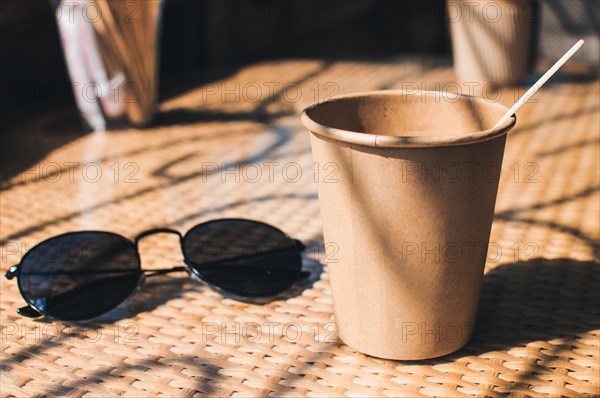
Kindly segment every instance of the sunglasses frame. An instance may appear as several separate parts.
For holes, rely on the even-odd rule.
[[[194,279],[204,283],[218,292],[237,297],[266,297],[275,295],[290,288],[291,284],[286,289],[274,291],[267,294],[242,294],[230,291],[210,281],[196,268],[213,262],[199,263],[190,260],[184,250],[186,239],[192,231],[200,227],[215,223],[226,221],[251,222],[274,230],[290,241],[298,251],[300,259],[300,266],[296,280],[302,275],[302,252],[307,248],[302,242],[291,237],[279,229],[269,224],[259,221],[240,218],[223,218],[208,221],[195,225],[183,235],[177,230],[169,228],[154,228],[141,232],[132,240],[111,231],[89,230],[73,231],[51,237],[37,244],[25,253],[18,264],[11,266],[4,276],[10,280],[16,277],[19,291],[27,306],[18,309],[17,313],[25,317],[36,318],[42,316],[53,319],[65,321],[78,321],[96,318],[113,310],[125,302],[138,290],[143,286],[147,277],[169,273],[185,271]],[[138,275],[137,283],[125,297],[109,308],[87,315],[83,318],[68,318],[57,316],[45,310],[39,308],[26,296],[21,283],[21,265],[28,255],[34,252],[37,247],[52,240],[79,233],[97,233],[113,235],[131,243],[136,251]],[[172,268],[143,271],[139,247],[139,243],[143,238],[162,233],[178,235],[184,266],[177,266]],[[226,259],[228,261],[245,258],[245,255]],[[146,276],[145,272],[151,274]]]

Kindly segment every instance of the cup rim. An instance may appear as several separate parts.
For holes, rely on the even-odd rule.
[[[415,148],[420,147],[453,146],[471,144],[489,140],[506,134],[517,123],[516,115],[512,116],[499,127],[458,136],[394,136],[379,134],[372,134],[340,129],[324,125],[312,119],[307,112],[323,104],[350,98],[356,98],[368,96],[389,95],[405,95],[414,96],[430,94],[444,96],[448,98],[464,98],[474,101],[485,101],[487,105],[503,108],[503,113],[510,109],[499,102],[491,103],[481,97],[452,93],[446,93],[438,91],[428,91],[408,92],[404,90],[376,90],[336,96],[324,101],[317,102],[304,109],[301,115],[303,125],[316,135],[348,143],[372,147],[386,147],[390,148],[407,147]]]

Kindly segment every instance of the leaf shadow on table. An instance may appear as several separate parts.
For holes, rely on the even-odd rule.
[[[80,138],[85,134],[80,126],[76,110],[70,109],[60,109],[45,113],[35,118],[30,117],[13,126],[3,126],[3,130],[0,136],[0,157],[2,161],[0,165],[0,183],[4,183],[35,165],[53,151],[70,143]],[[61,124],[61,129],[57,131],[52,130],[54,124]],[[31,175],[28,177],[22,176],[21,180],[33,179]]]
[[[531,133],[541,130],[538,129],[551,128],[555,128],[553,125],[567,121],[571,122],[576,119],[586,117],[593,114],[597,114],[600,110],[597,106],[592,106],[590,107],[582,107],[579,109],[570,113],[564,112],[545,118],[536,122],[532,122],[522,125],[518,122],[513,131],[510,132],[510,136],[513,137]]]
[[[45,380],[38,378],[34,379],[35,385],[32,395],[39,396],[58,396],[75,395],[82,396],[91,390],[99,391],[88,387],[100,385],[107,386],[100,389],[101,394],[112,395],[120,395],[115,391],[124,378],[131,378],[131,372],[145,372],[150,370],[159,371],[172,367],[176,369],[186,369],[195,375],[199,382],[194,383],[194,388],[190,390],[195,393],[216,394],[214,384],[221,381],[220,367],[203,358],[196,355],[174,355],[170,357],[147,356],[145,359],[129,358],[118,366],[100,366],[94,371],[79,376],[72,374],[68,377],[66,373],[58,381],[52,379],[56,374]],[[90,330],[94,330],[100,333],[104,330],[108,333],[108,329],[97,329],[91,324],[84,327],[72,328],[70,333],[64,333],[53,339],[45,339],[36,344],[21,351],[2,361],[0,365],[0,372],[11,385],[3,385],[3,391],[17,391],[24,397],[28,388],[24,385],[33,379],[11,373],[14,367],[22,367],[21,362],[30,361],[29,366],[48,366],[46,363],[61,359],[54,350],[60,350],[73,344],[74,339],[79,345],[83,343],[90,344],[92,349],[94,343],[89,341]],[[122,354],[127,355],[127,351],[134,351],[136,346],[130,347],[124,345]],[[153,376],[154,382],[159,383],[158,377]],[[111,363],[109,355],[105,361]],[[116,387],[111,388],[111,381]],[[186,395],[186,391],[182,391],[182,395]],[[145,390],[140,389],[140,394]]]
[[[581,261],[569,258],[553,259],[537,258],[529,261],[519,262],[499,266],[487,273],[484,278],[474,335],[466,350],[473,353],[482,352],[495,349],[507,349],[534,341],[560,339],[573,339],[579,334],[597,330],[600,326],[600,292],[597,288],[600,284],[600,263],[593,261]]]
[[[564,361],[563,357],[573,350],[575,338],[600,328],[600,293],[597,288],[600,283],[600,264],[593,261],[580,261],[568,258],[558,259],[537,258],[532,260],[501,265],[487,273],[484,278],[475,330],[471,341],[462,349],[455,353],[439,358],[422,361],[389,361],[404,365],[436,365],[459,361],[475,356],[486,356],[535,343],[538,353],[528,350],[528,354],[539,357],[518,372],[518,380],[510,380],[515,385],[528,384],[528,380],[538,374],[550,371],[554,361]],[[101,366],[96,372],[86,374],[85,378],[72,377],[46,389],[43,394],[60,395],[86,391],[86,386],[101,382],[105,384],[113,381],[117,384],[131,372],[159,371],[169,367],[179,367],[187,369],[193,374],[194,388],[190,391],[210,394],[223,393],[220,372],[224,365],[198,356],[174,355],[169,357],[138,359],[129,359],[117,368]],[[24,361],[53,360],[52,352],[72,343],[73,338],[82,339],[86,329],[104,330],[102,324],[92,324],[73,329],[73,334],[60,336],[55,339],[46,339],[15,353],[1,363],[0,371],[9,375],[14,365]],[[146,294],[139,294],[139,302],[132,304],[136,311],[150,311],[164,301],[180,297],[182,293],[188,291],[184,285],[188,278],[170,278],[164,277],[148,283]],[[290,364],[286,371],[285,385],[278,383],[269,387],[275,394],[293,392],[296,382],[300,384],[304,375],[309,374],[311,367],[330,357],[328,353],[332,346],[342,346],[342,342],[332,342],[318,352],[308,352],[302,358],[300,364]],[[545,342],[559,339],[551,344]],[[586,350],[579,346],[579,351]],[[231,390],[236,391],[233,384]]]
[[[234,121],[243,121],[247,120],[265,123],[269,123],[280,117],[293,115],[297,113],[293,106],[294,102],[286,99],[286,90],[292,85],[299,87],[322,74],[330,68],[334,62],[332,59],[324,59],[319,67],[301,75],[286,84],[277,84],[277,87],[264,98],[260,98],[252,109],[241,111],[234,111],[228,110],[222,106],[218,109],[195,109],[183,108],[166,110],[158,113],[154,125],[157,127],[192,124],[215,121],[225,122]],[[191,89],[191,91],[198,90],[203,93],[202,97],[205,104],[210,100],[217,91],[206,94],[207,87],[203,85],[197,85]],[[276,111],[270,110],[269,106],[276,103],[283,107]],[[219,92],[222,102],[225,102],[227,95]],[[235,103],[240,103],[239,99]],[[232,94],[236,95],[235,90]]]
[[[144,345],[138,340],[142,338],[147,341],[147,337],[136,337],[138,332],[142,332],[131,317],[140,313],[152,311],[170,300],[179,299],[184,295],[196,293],[202,295],[207,286],[193,281],[188,277],[177,277],[161,276],[142,285],[141,290],[132,295],[126,303],[111,312],[91,321],[82,323],[65,323],[66,328],[56,335],[49,338],[35,338],[36,344],[29,345],[5,358],[0,366],[0,373],[14,385],[21,380],[11,372],[16,366],[22,368],[21,363],[33,361],[39,363],[57,360],[56,352],[65,348],[90,344],[92,350],[95,337],[107,333],[116,338],[116,328],[123,329],[121,339],[128,339],[133,336],[133,340],[123,346],[123,355],[127,356],[127,351],[135,350]],[[147,359],[128,359],[117,366],[100,366],[97,371],[85,374],[85,377],[67,377],[62,382],[48,386],[40,385],[46,389],[39,396],[52,396],[85,393],[88,386],[100,383],[106,385],[112,381],[118,386],[123,377],[131,377],[129,372],[159,371],[168,367],[187,369],[192,376],[186,374],[191,380],[194,387],[186,389],[188,393],[219,394],[223,393],[222,376],[219,372],[224,366],[217,357],[203,358],[196,355],[177,355],[159,357],[147,355]],[[294,285],[289,290],[258,304],[265,304],[277,300],[286,300],[300,295],[320,279],[323,268],[322,264],[310,258],[304,258],[302,270],[309,274]],[[37,326],[44,330],[56,327],[50,320],[42,319]],[[113,362],[115,354],[106,356],[106,361]],[[237,391],[235,385],[231,385],[231,393]],[[149,375],[149,381],[155,376]],[[223,299],[231,299],[227,295]],[[214,387],[220,382],[219,388]]]
[[[575,341],[600,328],[600,264],[595,261],[581,261],[569,258],[552,259],[536,258],[532,260],[497,266],[484,276],[477,316],[472,338],[466,346],[457,352],[438,358],[422,361],[401,361],[405,365],[438,365],[461,360],[471,362],[468,357],[504,357],[503,362],[511,355],[509,350],[527,347],[527,356],[537,358],[518,370],[518,378],[510,380],[513,386],[528,385],[533,377],[540,374],[552,373],[557,366],[570,366],[571,352],[578,346],[576,357],[591,354],[586,352],[586,343]],[[494,352],[500,352],[499,356],[494,356]]]
[[[528,350],[528,356],[537,355],[537,360],[520,369],[516,378],[509,380],[514,388],[529,384],[532,377],[551,372],[557,361],[565,361],[564,357],[577,346],[584,352],[583,344],[573,343],[576,338],[600,328],[600,292],[597,288],[600,284],[600,264],[593,261],[580,261],[568,258],[558,259],[537,258],[532,260],[501,265],[487,273],[484,278],[476,324],[472,339],[465,347],[454,353],[442,357],[417,361],[391,361],[368,356],[350,348],[349,351],[373,361],[373,367],[380,363],[395,364],[399,366],[433,366],[463,361],[472,362],[476,356],[492,356],[495,350],[505,357],[509,355],[504,352],[534,343],[538,353]],[[301,383],[303,376],[309,373],[309,369],[322,358],[331,358],[324,350],[319,357],[302,359],[306,365],[294,368],[294,373],[286,377],[286,384],[278,386],[273,395],[294,392],[295,382]],[[340,340],[329,345],[344,346]],[[444,338],[444,330],[440,330],[439,338]],[[436,338],[430,333],[427,338]],[[558,340],[551,344],[546,341]]]
[[[536,154],[541,158],[550,157],[554,156],[561,155],[567,152],[579,149],[587,148],[589,146],[598,146],[600,143],[600,137],[595,137],[597,138],[579,140],[573,143],[556,147],[557,148],[542,150]]]
[[[186,157],[179,159],[172,159],[165,163],[156,166],[153,176],[164,177],[164,182],[151,186],[144,187],[114,198],[110,198],[79,209],[75,209],[69,212],[15,232],[1,238],[0,244],[5,244],[42,230],[47,227],[58,223],[72,220],[83,215],[99,210],[108,206],[124,203],[144,195],[158,192],[167,187],[176,186],[193,179],[204,178],[234,167],[240,168],[252,163],[268,158],[275,151],[282,147],[291,140],[292,133],[287,129],[274,126],[269,126],[273,128],[264,129],[274,138],[273,142],[249,155],[245,159],[240,159],[236,162],[223,162],[214,170],[196,169],[183,175],[173,176],[168,173],[168,169]],[[208,214],[215,212],[215,208],[208,208],[201,212]],[[276,199],[276,196],[272,195],[265,199]],[[133,152],[125,156],[135,155]],[[203,136],[198,140],[207,138]],[[240,204],[232,204],[235,206]]]
[[[597,195],[600,190],[600,186],[594,185],[582,189],[576,192],[556,198],[551,198],[544,201],[513,208],[501,211],[497,211],[494,215],[494,222],[501,221],[547,228],[548,230],[564,234],[570,235],[578,239],[591,249],[593,258],[600,259],[600,243],[596,238],[576,227],[550,220],[539,219],[532,216],[533,212],[571,203]]]

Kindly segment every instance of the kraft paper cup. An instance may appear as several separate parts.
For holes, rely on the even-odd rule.
[[[314,161],[336,173],[318,181],[318,191],[338,334],[345,343],[364,353],[383,358],[409,360],[429,358],[451,353],[466,344],[472,333],[492,222],[506,135],[516,122],[514,116],[497,129],[491,128],[508,108],[479,98],[430,92],[416,94],[399,91],[376,91],[339,97],[307,107],[302,115],[302,122],[310,131]]]
[[[528,71],[533,30],[533,3],[529,0],[480,0],[476,1],[456,0],[447,0],[447,12],[451,35],[455,72],[459,79],[470,82],[493,83],[501,85],[513,85],[519,83]]]

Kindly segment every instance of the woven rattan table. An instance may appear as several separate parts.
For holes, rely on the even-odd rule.
[[[311,279],[262,306],[234,301],[179,273],[153,278],[123,305],[95,322],[67,324],[19,317],[14,310],[23,304],[15,282],[1,280],[1,396],[90,396],[349,396],[566,396],[600,396],[599,195],[599,82],[594,79],[556,79],[535,96],[536,103],[523,108],[508,141],[475,334],[470,344],[452,355],[425,361],[388,361],[365,356],[339,341],[335,332],[315,182],[308,136],[299,121],[299,111],[306,105],[336,93],[385,88],[421,88],[468,92],[468,86],[456,84],[449,63],[408,59],[356,61],[288,60],[254,64],[207,83],[194,85],[161,104],[161,113],[155,126],[146,130],[128,129],[72,137],[77,128],[63,122],[69,118],[60,112],[45,113],[14,128],[30,134],[23,145],[40,155],[24,171],[3,179],[1,204],[2,272],[17,261],[35,243],[62,232],[85,229],[110,230],[130,237],[147,228],[165,226],[185,231],[201,221],[224,217],[245,217],[273,224],[309,245],[304,266],[312,272]],[[141,245],[143,268],[162,268],[182,263],[177,238],[164,234],[147,238]],[[505,88],[499,92],[488,86],[486,96],[510,105],[525,88]]]

